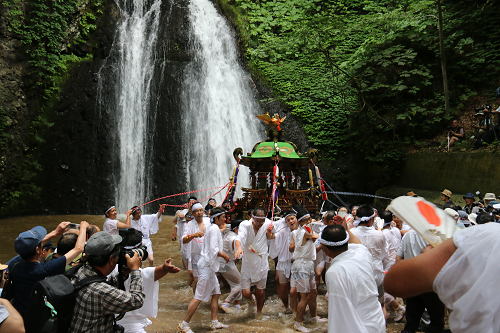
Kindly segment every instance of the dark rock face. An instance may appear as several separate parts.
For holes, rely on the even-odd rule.
[[[97,24],[98,28],[94,35],[96,47],[92,48],[87,44],[78,46],[72,52],[83,55],[89,50],[93,55],[93,60],[76,65],[71,71],[58,99],[50,112],[49,121],[55,123],[44,135],[45,143],[40,145],[39,152],[42,170],[38,176],[38,184],[42,189],[41,202],[34,207],[30,214],[67,214],[101,214],[107,204],[113,204],[118,178],[119,165],[117,140],[114,135],[118,121],[110,101],[114,100],[114,85],[117,81],[118,55],[112,50],[118,25],[121,19],[118,8],[113,1],[108,1]],[[173,1],[163,1],[155,65],[155,74],[151,88],[151,104],[147,150],[147,162],[152,176],[148,184],[150,191],[147,195],[150,200],[186,190],[183,180],[187,169],[182,163],[181,98],[183,71],[191,59],[189,44],[188,0]],[[24,88],[23,75],[29,71],[27,57],[19,40],[7,33],[4,13],[0,13],[0,105],[13,117],[8,120],[12,123],[11,138],[7,148],[9,156],[0,158],[0,187],[4,187],[11,175],[6,175],[30,148],[26,143],[26,131],[39,106],[40,96],[33,95],[28,88]],[[288,116],[284,126],[286,140],[294,142],[303,154],[311,148],[299,122],[280,103],[261,104],[263,110]],[[268,88],[255,80],[255,89],[260,98],[273,97]],[[166,203],[179,204],[179,198],[174,198]],[[237,147],[237,143],[226,152],[232,155],[232,149]],[[29,212],[17,212],[24,215]]]
[[[46,139],[48,143],[44,150],[42,163],[45,175],[43,205],[48,213],[100,213],[107,204],[112,204],[118,179],[119,162],[117,158],[117,140],[113,137],[117,120],[110,102],[114,97],[113,85],[117,80],[118,57],[112,50],[117,25],[120,19],[118,10],[114,4],[110,1],[96,36],[102,47],[95,52],[93,61],[82,64],[74,69],[61,95],[60,101],[55,107],[54,126]],[[179,1],[174,4],[166,1],[162,3],[161,25],[158,40],[154,77],[151,89],[151,117],[147,147],[148,165],[152,168],[151,191],[151,198],[181,191],[179,156],[180,147],[178,138],[182,135],[176,126],[180,121],[180,93],[182,77],[182,71],[189,59],[188,40],[187,1]]]

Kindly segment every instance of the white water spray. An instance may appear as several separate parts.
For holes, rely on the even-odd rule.
[[[123,20],[118,30],[118,37],[114,47],[118,47],[119,58],[119,69],[115,104],[118,117],[118,128],[120,171],[116,195],[118,209],[126,209],[143,202],[148,191],[146,149],[147,139],[150,134],[148,128],[149,111],[152,109],[150,105],[150,89],[154,68],[154,54],[157,38],[160,14],[161,0],[116,0],[121,12]]]
[[[251,89],[252,82],[249,75],[243,70],[237,59],[236,39],[225,19],[220,15],[209,0],[191,0],[189,5],[190,41],[194,58],[185,71],[183,89],[183,125],[185,136],[183,154],[183,159],[186,167],[188,188],[192,190],[221,186],[227,183],[236,163],[232,155],[234,148],[242,147],[246,155],[262,136],[258,128],[258,121],[255,117],[260,111]],[[248,178],[246,167],[241,167],[238,179],[238,187],[247,186]],[[210,193],[205,192],[198,194],[198,198],[210,195]],[[224,190],[218,197],[218,202],[223,199]]]

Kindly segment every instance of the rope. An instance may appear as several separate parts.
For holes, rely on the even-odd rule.
[[[324,191],[329,194],[331,193],[332,194],[338,195],[336,194],[342,195],[359,196],[377,198],[389,200],[393,200],[393,198],[389,198],[380,196],[362,193],[345,192],[333,191]]]
[[[172,197],[184,195],[194,193],[202,192],[220,188],[220,190],[215,194],[218,194],[223,189],[229,185],[229,182],[223,186],[214,187],[205,189],[190,191],[166,196],[152,200],[137,207],[135,208],[139,208],[154,202],[160,200]],[[174,207],[185,207],[185,204],[181,205],[176,205],[164,204],[165,206]],[[202,198],[202,200],[199,200],[200,202],[205,200],[211,197],[213,195]]]

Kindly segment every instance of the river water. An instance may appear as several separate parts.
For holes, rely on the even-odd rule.
[[[274,262],[270,261],[271,271],[269,272],[266,295],[266,301],[261,318],[249,317],[245,310],[230,314],[219,313],[219,320],[228,325],[228,329],[222,330],[221,333],[238,332],[294,332],[292,328],[294,317],[284,314],[284,307],[277,297],[274,279]],[[193,297],[192,289],[186,286],[187,272],[183,270],[176,274],[169,274],[160,280],[159,310],[157,318],[151,318],[153,324],[148,327],[147,332],[175,332],[177,326],[183,319],[189,303]],[[61,221],[68,221],[78,223],[83,220],[101,227],[106,217],[90,215],[66,215],[64,216],[37,216],[13,218],[0,220],[2,231],[0,235],[0,263],[4,263],[15,255],[14,241],[18,234],[38,225],[43,225],[50,233]],[[171,240],[174,227],[171,216],[164,216],[159,232],[151,237],[155,256],[155,265],[161,264],[163,260],[170,257],[175,265],[182,268],[181,256],[179,250],[179,243]],[[195,333],[209,331],[210,317],[209,303],[201,303],[191,322],[191,327]],[[322,317],[327,317],[327,303],[321,294],[318,298],[318,314]],[[314,324],[306,322],[306,326],[310,328],[315,332],[326,332],[327,324]],[[229,291],[229,286],[221,285],[221,300],[225,299]],[[246,309],[246,302],[243,298],[242,305]],[[118,218],[124,222],[124,214]],[[324,294],[324,286],[319,293]],[[57,244],[57,239],[52,242]]]

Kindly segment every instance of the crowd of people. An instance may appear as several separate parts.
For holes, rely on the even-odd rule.
[[[205,207],[192,196],[183,210],[177,211],[173,220],[176,226],[171,240],[179,242],[183,268],[188,272],[186,284],[193,290],[193,300],[189,303],[184,319],[177,327],[177,332],[192,333],[190,323],[201,302],[210,302],[211,316],[208,326],[211,330],[228,328],[232,312],[247,311],[249,315],[258,317],[266,311],[264,306],[270,262],[274,261],[276,273],[276,291],[284,313],[294,319],[293,330],[306,333],[314,328],[309,325],[325,323],[329,332],[386,332],[387,321],[398,322],[407,317],[402,333],[422,331],[445,333],[445,308],[453,310],[448,320],[451,332],[499,332],[496,313],[499,306],[488,288],[494,288],[492,278],[498,269],[494,259],[500,228],[498,224],[500,205],[493,193],[487,193],[482,201],[476,201],[473,192],[463,195],[467,205],[460,207],[451,202],[452,192],[446,189],[442,192],[443,210],[456,220],[457,233],[434,250],[410,225],[388,210],[379,210],[373,205],[342,207],[313,216],[299,204],[271,220],[264,208],[258,207],[248,212],[247,219],[230,219],[230,212],[211,199]],[[158,312],[159,280],[168,273],[178,273],[181,269],[173,265],[170,258],[155,268],[150,235],[158,232],[164,206],[156,214],[142,215],[141,208],[136,206],[126,212],[126,223],[118,221],[116,208],[112,206],[105,210],[106,220],[102,230],[83,221],[78,226],[64,221],[49,233],[41,225],[19,234],[14,243],[18,255],[9,261],[1,273],[8,273],[5,289],[10,291],[8,300],[0,299],[0,332],[25,332],[23,321],[31,317],[30,299],[35,284],[47,277],[71,272],[71,280],[74,284],[76,300],[69,332],[144,332]],[[328,318],[321,318],[317,312],[318,287],[324,282],[327,288]],[[220,300],[222,279],[231,287],[225,300]],[[228,314],[228,320],[223,323],[218,320],[219,313]],[[57,247],[50,240],[59,236]],[[141,260],[150,265],[142,269]],[[246,305],[244,310],[241,303],[244,297]],[[408,196],[418,196],[412,192],[408,192]]]

